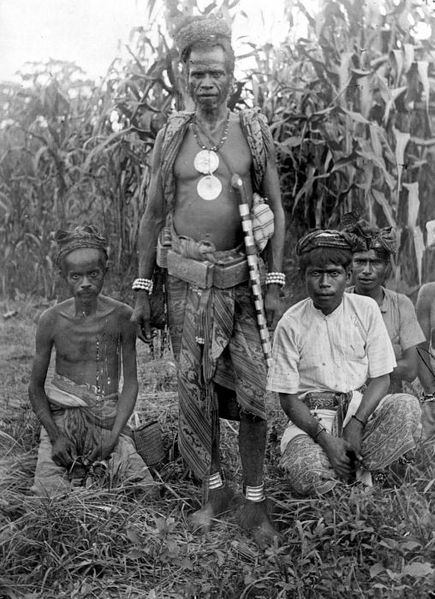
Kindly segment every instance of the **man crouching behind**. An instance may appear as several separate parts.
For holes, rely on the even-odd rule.
[[[130,322],[131,308],[125,304],[100,294],[107,269],[106,241],[93,226],[80,226],[68,232],[60,231],[56,234],[58,249],[57,263],[73,297],[46,310],[41,316],[37,327],[35,355],[29,388],[30,402],[42,425],[38,458],[32,490],[38,494],[51,495],[67,492],[74,486],[88,485],[97,480],[112,484],[121,482],[154,491],[154,482],[146,465],[136,451],[127,424],[136,402],[138,388],[136,367],[135,326]],[[45,383],[53,346],[56,352],[54,377],[51,383]],[[122,359],[123,387],[119,394],[120,359]]]

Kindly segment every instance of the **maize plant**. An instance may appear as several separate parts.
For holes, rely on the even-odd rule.
[[[352,210],[379,226],[390,225],[396,227],[400,250],[395,272],[397,286],[410,295],[422,281],[435,279],[434,252],[430,250],[427,228],[435,218],[435,202],[430,201],[435,179],[434,82],[434,14],[426,0],[365,0],[322,0],[317,13],[311,13],[304,3],[287,0],[285,12],[289,35],[278,45],[261,45],[250,39],[243,55],[251,61],[236,84],[228,103],[233,110],[257,104],[267,116],[276,144],[282,194],[287,216],[287,263],[291,265],[296,238],[312,227],[337,227],[343,214]],[[231,20],[242,13],[238,0],[217,0],[205,6],[198,0],[146,1],[143,23],[131,32],[127,60],[115,59],[102,83],[87,80],[77,65],[52,60],[46,64],[27,64],[21,73],[22,85],[0,82],[0,241],[5,259],[1,272],[2,294],[36,293],[51,297],[58,294],[53,257],[53,233],[55,229],[89,221],[101,227],[111,247],[111,275],[108,285],[123,295],[135,273],[138,226],[146,204],[150,158],[156,134],[172,109],[190,108],[171,33],[182,15],[218,11]],[[307,34],[297,40],[292,29],[297,19],[305,18]]]

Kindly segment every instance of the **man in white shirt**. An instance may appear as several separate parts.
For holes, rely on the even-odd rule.
[[[352,252],[359,241],[356,236],[343,232],[325,230],[311,232],[298,242],[297,250],[309,297],[291,307],[278,323],[273,343],[273,364],[268,377],[268,389],[279,393],[281,405],[290,421],[281,441],[282,459],[280,463],[289,476],[292,489],[300,495],[326,492],[333,488],[339,479],[351,481],[364,470],[371,471],[383,469],[415,446],[419,430],[420,408],[417,400],[410,396],[406,400],[393,403],[383,399],[388,391],[391,373],[396,365],[394,352],[378,306],[372,298],[344,293],[351,274]]]

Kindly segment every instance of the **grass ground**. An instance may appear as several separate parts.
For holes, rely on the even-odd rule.
[[[390,472],[386,486],[367,489],[356,486],[342,486],[326,497],[304,500],[292,497],[278,467],[278,439],[284,423],[275,398],[270,398],[266,478],[273,517],[282,534],[282,544],[263,551],[237,526],[234,512],[221,519],[207,536],[193,534],[188,527],[188,515],[199,507],[200,489],[187,476],[176,450],[177,409],[174,378],[175,368],[168,352],[157,349],[152,357],[144,346],[139,347],[140,395],[138,409],[145,417],[159,419],[171,458],[154,473],[161,487],[161,499],[146,502],[128,496],[124,491],[81,490],[55,501],[36,499],[29,492],[36,460],[38,425],[27,401],[27,388],[33,351],[35,320],[45,305],[22,301],[16,306],[1,305],[1,313],[10,316],[1,321],[0,384],[0,599],[109,599],[113,598],[176,599],[304,599],[403,598],[416,599],[433,597],[435,544],[434,525],[435,461],[433,442],[419,447],[416,464],[409,467],[400,481]],[[241,474],[236,448],[238,425],[224,421],[222,436],[227,479],[239,490]]]

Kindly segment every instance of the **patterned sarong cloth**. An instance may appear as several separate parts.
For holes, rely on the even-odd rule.
[[[357,479],[370,484],[371,480],[369,473],[383,469],[414,448],[421,432],[419,401],[413,396],[404,393],[385,396],[367,423],[364,429],[361,451],[363,459],[363,468],[357,471]],[[305,496],[317,493],[322,494],[332,489],[337,483],[337,477],[323,449],[308,435],[291,423],[283,435],[281,446],[282,454],[281,465],[287,474],[292,488],[297,494]],[[308,406],[324,427],[333,435],[342,436],[338,425],[340,406],[331,410],[331,399],[326,394],[324,402],[321,398],[322,393],[318,395],[315,407],[312,400],[308,400]],[[353,391],[343,423],[343,428],[356,411],[362,398],[361,392]]]
[[[101,429],[111,430],[116,418],[118,397],[116,393],[105,396],[98,396],[90,386],[76,384],[67,378],[56,374],[51,383],[46,384],[46,392],[49,399],[52,412],[63,416],[63,429],[65,433],[74,443],[79,455],[84,455],[99,445],[101,438]],[[129,434],[129,428],[125,427],[123,434]]]
[[[228,289],[201,289],[172,275],[168,275],[167,285],[168,299],[168,318],[172,347],[178,367],[179,419],[179,439],[180,449],[185,460],[199,478],[204,478],[210,471],[212,441],[218,433],[218,405],[214,383],[234,390],[240,410],[265,420],[264,398],[265,394],[266,368],[256,318],[256,314],[249,283],[244,283]],[[177,237],[174,233],[172,248],[185,257],[191,257],[195,241]],[[232,257],[240,257],[240,249],[213,253],[214,263],[224,263]]]
[[[55,424],[75,445],[78,456],[84,456],[109,437],[116,415],[118,395],[98,396],[90,386],[77,384],[63,376],[55,375],[51,383],[46,383],[46,391]],[[150,489],[154,482],[146,465],[136,451],[129,427],[126,426],[120,436],[107,464],[107,474],[112,484],[122,481]],[[67,492],[73,484],[71,473],[67,473],[66,469],[54,463],[52,457],[52,445],[46,431],[42,427],[34,483],[32,490],[38,494],[51,495]]]

